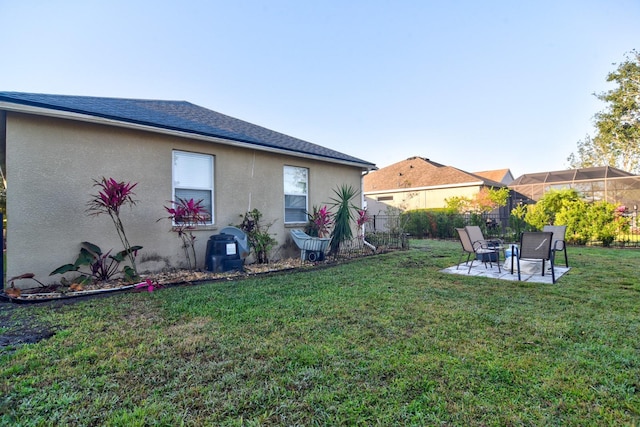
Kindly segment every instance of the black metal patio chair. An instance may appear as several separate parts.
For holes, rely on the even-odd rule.
[[[555,257],[557,252],[564,252],[565,267],[568,267],[568,259],[567,255],[565,239],[566,229],[566,225],[558,225],[554,226],[548,225],[543,227],[543,231],[553,232],[553,236],[552,251],[554,255],[554,265],[555,263]]]
[[[551,269],[552,283],[555,283],[554,259],[554,255],[552,251],[553,233],[551,232],[523,232],[521,236],[519,251],[519,255],[517,259],[518,280],[521,280],[521,268],[520,264],[521,260],[539,260],[542,264],[542,276],[545,276],[545,261],[549,261]]]
[[[478,256],[486,267],[487,261],[492,268],[493,261],[497,263],[499,273],[501,272],[499,258],[499,248],[489,245],[484,242],[483,243],[477,242],[472,242],[472,241],[466,228],[456,228],[462,247],[463,251],[461,255],[456,269],[458,269],[463,256],[467,253],[467,259],[464,265],[469,264],[469,268],[468,273],[470,273],[474,261]],[[470,258],[473,254],[473,259]]]

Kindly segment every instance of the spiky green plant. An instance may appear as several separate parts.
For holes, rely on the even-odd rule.
[[[352,238],[352,233],[351,222],[355,220],[354,214],[359,208],[350,201],[359,193],[352,186],[343,184],[338,190],[334,189],[335,197],[330,199],[331,201],[330,206],[336,209],[334,220],[334,227],[331,236],[330,253],[337,257],[341,243]]]

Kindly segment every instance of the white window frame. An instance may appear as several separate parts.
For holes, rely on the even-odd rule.
[[[307,222],[307,218],[309,194],[309,168],[285,165],[283,169],[284,199],[284,219],[285,224],[298,224]],[[299,206],[295,207],[291,207],[288,202],[297,199]],[[297,177],[305,178],[297,181],[290,180]],[[302,197],[304,197],[304,203],[300,202]],[[301,213],[290,212],[297,210]],[[292,214],[295,217],[291,218]],[[301,206],[303,203],[304,207]]]
[[[182,190],[200,192],[210,191],[210,206],[206,206],[206,199],[205,205],[211,216],[207,224],[214,224],[215,199],[214,186],[214,170],[215,164],[213,155],[176,150],[172,151],[172,200],[177,201],[178,196],[176,192]],[[186,171],[181,171],[179,167],[180,163],[185,163]],[[187,163],[191,160],[191,164]]]

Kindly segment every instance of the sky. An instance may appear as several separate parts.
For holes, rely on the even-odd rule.
[[[382,167],[416,156],[471,172],[509,168],[513,175],[568,169],[567,156],[577,151],[577,142],[594,133],[593,116],[607,107],[593,95],[615,88],[606,79],[633,49],[640,49],[640,0],[447,0],[230,0],[226,1],[102,0],[0,0],[0,91],[189,101],[194,104],[363,159]]]

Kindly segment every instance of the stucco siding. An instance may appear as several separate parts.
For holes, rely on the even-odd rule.
[[[389,206],[403,210],[426,209],[441,208],[446,207],[446,199],[453,197],[460,197],[473,198],[479,192],[480,186],[467,186],[465,187],[458,187],[438,188],[426,190],[406,191],[388,191],[379,193],[373,192],[365,193],[368,200],[368,208],[371,214],[384,214],[387,206]]]
[[[104,250],[120,251],[122,247],[109,216],[88,216],[85,211],[91,194],[97,193],[92,180],[104,177],[138,183],[135,189],[137,204],[131,208],[124,208],[121,215],[130,243],[145,247],[138,256],[139,270],[157,270],[165,267],[182,265],[184,258],[179,239],[170,229],[170,220],[157,220],[166,216],[163,206],[168,204],[172,196],[172,150],[179,150],[214,155],[214,206],[215,224],[200,229],[196,232],[199,267],[203,268],[207,239],[221,228],[240,222],[240,215],[253,208],[261,210],[265,222],[273,222],[271,232],[281,245],[286,243],[289,232],[284,223],[283,166],[290,165],[309,168],[309,206],[326,204],[333,195],[333,190],[344,183],[360,189],[361,169],[314,160],[245,149],[196,140],[110,126],[8,112],[6,130],[7,184],[7,278],[29,272],[45,282],[59,280],[59,276],[49,278],[48,274],[57,267],[75,260],[82,241],[94,242]],[[273,252],[276,257],[290,256],[289,252],[281,248]]]

